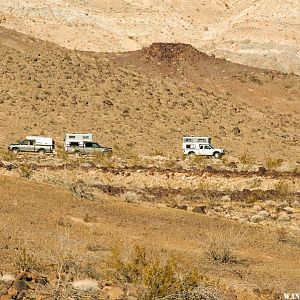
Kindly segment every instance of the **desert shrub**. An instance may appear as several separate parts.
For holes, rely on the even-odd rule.
[[[282,195],[287,194],[291,191],[291,187],[290,187],[289,183],[283,180],[280,180],[274,184],[274,187],[275,191]]]
[[[57,156],[58,158],[63,160],[66,161],[69,159],[68,153],[63,149],[62,150],[61,148],[57,150]]]
[[[278,158],[274,158],[268,157],[265,162],[265,164],[266,168],[270,170],[271,169],[275,169],[281,166],[283,162],[283,160]]]
[[[220,231],[215,232],[215,229],[212,229],[208,239],[208,246],[206,252],[208,258],[215,262],[224,263],[237,262],[239,261],[235,254],[235,252],[240,243],[243,238],[244,234],[243,232],[239,232],[227,231],[226,232]]]
[[[15,262],[14,264],[18,271],[39,271],[41,266],[40,263],[37,258],[33,251],[29,250],[26,248],[21,248],[18,252],[16,258],[15,257]]]
[[[6,161],[14,161],[16,159],[17,155],[17,154],[11,151],[4,151],[0,152],[0,154],[1,159],[2,159]]]
[[[128,203],[132,203],[136,202],[140,199],[140,195],[133,191],[126,191],[123,195],[124,200]]]
[[[153,153],[153,156],[164,156],[164,155],[163,151],[159,149],[155,149]]]
[[[113,167],[113,163],[111,158],[112,156],[112,154],[110,153],[104,154],[96,152],[96,153],[93,154],[93,162],[102,166],[107,167]]]
[[[247,153],[245,153],[239,157],[240,162],[245,165],[253,165],[255,163],[255,159]]]
[[[204,167],[205,165],[205,160],[204,156],[198,155],[195,155],[191,156],[191,158],[192,164],[198,168],[200,168],[200,169]]]
[[[90,188],[81,180],[79,180],[71,184],[70,189],[70,190],[75,196],[80,198],[83,199],[87,199],[92,200],[96,197],[94,195],[90,190]]]
[[[183,271],[179,264],[179,260],[174,257],[168,257],[164,259],[157,254],[151,253],[153,255],[149,255],[143,246],[134,245],[132,249],[129,249],[125,247],[114,247],[112,251],[112,256],[111,263],[114,270],[114,276],[119,281],[136,285],[138,291],[139,299],[143,299],[147,300],[154,299],[161,299],[166,296],[180,292],[187,292],[198,286],[200,279],[199,273],[195,270]]]
[[[31,177],[33,173],[33,169],[31,164],[26,163],[19,165],[19,172],[21,176],[21,177],[25,178],[29,178]]]

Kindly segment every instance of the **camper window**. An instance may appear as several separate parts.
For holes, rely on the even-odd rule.
[[[196,148],[194,144],[187,144],[186,147],[188,149],[195,149]]]
[[[70,147],[75,147],[79,146],[79,143],[77,142],[70,142]]]

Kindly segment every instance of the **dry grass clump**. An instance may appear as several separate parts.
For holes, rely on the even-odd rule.
[[[21,248],[16,255],[14,264],[18,271],[22,272],[23,271],[29,272],[32,271],[38,271],[41,269],[41,265],[36,255],[33,251],[26,248]]]
[[[63,149],[59,148],[57,151],[57,158],[64,160],[62,161],[67,161],[69,158],[69,156],[67,152]]]
[[[289,183],[283,180],[280,180],[274,184],[274,187],[275,191],[282,195],[283,195],[287,194],[291,192],[291,187]]]
[[[22,178],[26,178],[28,179],[32,176],[33,172],[33,169],[32,164],[28,163],[24,163],[19,166],[19,172]]]
[[[12,161],[16,160],[17,156],[17,154],[12,151],[1,151],[0,154],[0,158],[4,160],[5,161]]]
[[[179,260],[174,257],[168,257],[164,259],[159,254],[147,253],[145,246],[134,245],[131,249],[123,245],[124,246],[115,246],[112,250],[111,266],[114,270],[113,274],[116,279],[124,284],[132,284],[136,286],[139,295],[138,299],[144,300],[155,299],[173,299],[168,297],[172,295],[177,295],[177,299],[181,299],[180,297],[198,287],[200,280],[200,276],[196,269],[192,270],[184,271],[180,265]]]
[[[237,232],[229,231],[224,232],[213,228],[210,230],[210,234],[208,238],[208,246],[206,252],[207,257],[215,262],[222,263],[235,263],[240,261],[236,256],[235,252],[241,242],[243,238],[245,233],[241,231]]]
[[[71,184],[70,189],[70,190],[75,196],[80,198],[83,199],[94,200],[95,198],[94,194],[92,193],[90,188],[81,180],[79,180]]]
[[[255,159],[247,153],[245,153],[239,157],[240,162],[245,165],[253,165],[255,163]]]
[[[272,170],[270,169],[275,169],[281,166],[283,162],[283,160],[278,158],[274,158],[268,157],[265,162],[265,165],[267,169]]]
[[[204,156],[198,155],[194,155],[190,157],[192,164],[192,165],[197,167],[197,168],[201,169],[205,166],[205,162],[206,158]]]
[[[112,154],[110,153],[104,154],[97,152],[95,152],[92,158],[94,163],[106,167],[113,167]]]

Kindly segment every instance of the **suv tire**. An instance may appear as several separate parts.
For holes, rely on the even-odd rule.
[[[222,157],[221,156],[220,152],[217,152],[213,153],[214,158],[218,159],[218,158]]]
[[[20,149],[18,148],[12,148],[12,150],[11,151],[16,154],[20,152]]]

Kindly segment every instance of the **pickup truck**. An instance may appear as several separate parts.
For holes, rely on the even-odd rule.
[[[79,144],[81,145],[72,145],[72,144],[66,148],[66,151],[70,153],[79,154],[92,154],[97,153],[108,154],[112,153],[112,148],[102,146],[95,142],[88,142],[84,141]]]
[[[49,153],[54,153],[55,147],[55,143],[53,139],[52,138],[37,136],[28,136],[24,139],[12,144],[10,144],[7,149],[16,153],[21,152],[28,152]]]

